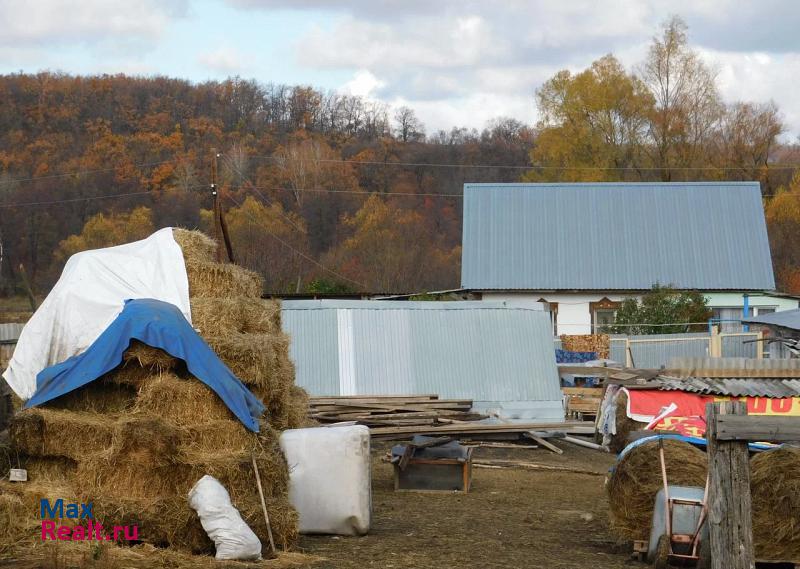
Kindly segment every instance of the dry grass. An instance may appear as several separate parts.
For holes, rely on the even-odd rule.
[[[757,558],[800,561],[800,448],[785,445],[776,449],[756,454],[751,460],[751,487],[753,510],[753,531]]]
[[[17,412],[11,420],[10,433],[12,444],[18,452],[32,456],[64,457],[78,460],[90,454],[100,452],[109,447],[112,439],[111,421],[108,415],[91,412],[62,410],[39,407],[35,407]]]
[[[185,379],[171,373],[166,373],[151,377],[141,388],[133,410],[137,413],[150,414],[161,417],[178,427],[212,421],[238,421],[230,410],[215,393],[202,382],[192,377]]]
[[[173,236],[175,240],[181,248],[184,256],[185,261],[214,262],[217,246],[216,240],[199,231],[176,228],[173,231]]]
[[[616,414],[615,418],[616,434],[612,436],[609,444],[609,448],[612,452],[617,453],[621,452],[628,444],[628,437],[631,432],[644,429],[646,423],[639,422],[635,421],[627,416],[626,411],[628,398],[626,393],[620,389],[616,396]]]
[[[292,429],[312,427],[319,424],[309,417],[309,395],[304,389],[293,384],[290,389],[289,401],[287,408],[287,416],[288,428]]]
[[[134,406],[137,390],[130,384],[112,381],[108,378],[111,374],[106,375],[76,390],[61,396],[47,403],[46,409],[73,410],[85,411],[100,414],[118,414],[130,410]]]
[[[663,486],[658,453],[659,446],[656,440],[639,446],[628,452],[616,465],[607,482],[609,509],[612,530],[622,538],[633,540],[644,540],[649,538],[655,495]],[[664,440],[665,460],[669,484],[704,487],[706,481],[707,463],[706,453],[685,442],[674,440]]]
[[[190,297],[219,298],[233,298],[242,297],[259,298],[263,292],[263,279],[256,273],[235,265],[193,261],[187,261],[186,266],[190,293]]]
[[[142,369],[157,373],[161,373],[173,370],[177,367],[179,360],[164,351],[160,349],[149,346],[137,340],[133,340],[128,348],[123,355],[124,364],[129,365],[134,362]]]
[[[205,338],[224,336],[235,333],[274,334],[281,334],[280,302],[276,300],[266,300],[255,298],[242,297],[234,298],[195,298],[191,298],[192,322],[194,327],[199,330],[201,335]]]

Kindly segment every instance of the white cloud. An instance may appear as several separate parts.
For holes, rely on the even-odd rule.
[[[237,50],[228,46],[222,46],[211,51],[203,53],[198,56],[198,62],[205,67],[214,72],[224,75],[236,74],[246,69],[249,60]]]
[[[361,69],[356,72],[351,80],[345,83],[340,90],[349,94],[366,98],[373,98],[375,92],[386,84],[368,70]]]
[[[123,0],[83,0],[79,1],[59,0],[37,0],[21,2],[17,0],[0,0],[0,20],[3,24],[0,44],[17,46],[28,45],[49,45],[72,42],[90,43],[99,41],[121,39],[128,42],[132,39],[152,40],[161,36],[174,18],[181,17],[187,8],[185,0],[146,0],[134,2]]]

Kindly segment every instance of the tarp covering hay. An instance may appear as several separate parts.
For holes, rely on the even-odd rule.
[[[757,454],[750,460],[754,540],[757,558],[800,562],[800,448],[785,445],[776,449]]]
[[[21,411],[15,416],[10,430],[14,463],[29,470],[29,482],[15,485],[0,481],[0,551],[37,538],[39,498],[56,497],[95,504],[96,518],[106,526],[137,524],[142,543],[193,553],[213,553],[213,544],[204,531],[196,514],[188,505],[187,493],[198,479],[208,473],[223,482],[234,504],[264,544],[268,539],[252,464],[255,455],[263,485],[275,542],[290,549],[297,540],[297,514],[288,502],[288,469],[278,444],[279,430],[308,425],[308,398],[304,391],[294,385],[294,369],[288,355],[289,339],[281,330],[279,301],[261,300],[262,282],[259,276],[238,266],[213,263],[216,242],[198,232],[175,230],[174,236],[183,249],[189,283],[194,326],[225,363],[268,408],[258,434],[248,431],[215,393],[188,373],[184,363],[157,349],[133,341],[119,367],[89,385],[36,408]]]
[[[616,464],[607,481],[610,518],[612,530],[621,538],[632,540],[645,540],[649,538],[656,492],[663,487],[659,458],[659,441],[652,440],[641,444],[629,450]],[[664,447],[667,476],[669,484],[705,487],[707,468],[706,453],[683,441],[664,439]]]

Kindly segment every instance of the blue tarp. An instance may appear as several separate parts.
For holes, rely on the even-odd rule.
[[[246,427],[256,433],[259,429],[259,419],[264,411],[264,406],[225,365],[192,327],[177,307],[168,303],[152,299],[127,300],[121,313],[85,352],[42,370],[37,376],[37,390],[25,406],[30,407],[44,403],[88,384],[119,365],[132,340],[138,340],[150,346],[161,349],[173,356],[185,361],[189,372],[215,392]]]
[[[579,352],[560,349],[555,349],[556,361],[558,363],[583,363],[597,359],[597,352]]]

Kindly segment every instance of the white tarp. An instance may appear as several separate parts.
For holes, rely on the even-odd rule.
[[[18,396],[27,401],[36,391],[36,376],[43,369],[85,351],[120,313],[127,299],[151,298],[171,303],[178,307],[191,323],[188,280],[181,248],[174,239],[172,228],[163,228],[144,240],[114,247],[82,252],[74,255],[68,260],[60,278],[44,301],[23,329],[8,367],[3,376]]]

